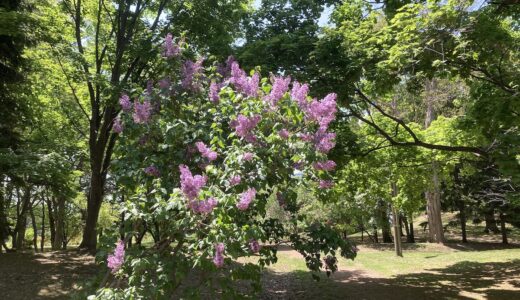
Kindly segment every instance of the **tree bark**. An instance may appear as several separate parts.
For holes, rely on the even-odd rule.
[[[62,249],[64,240],[64,228],[65,206],[65,198],[62,196],[58,196],[57,198],[55,210],[56,211],[55,220],[55,224],[56,230],[54,240],[52,247],[53,250],[57,250]]]
[[[381,200],[379,210],[381,227],[382,231],[383,243],[392,243],[392,236],[389,222],[388,217],[387,208],[387,204],[382,201]]]
[[[26,215],[30,205],[31,186],[27,186],[24,190],[24,192],[21,198],[21,207],[17,219],[15,231],[16,233],[16,237],[13,241],[13,248],[19,249],[23,249],[25,245],[25,234],[27,223]]]
[[[36,220],[34,212],[34,206],[35,205],[31,204],[30,209],[30,214],[33,232],[33,247],[35,252],[37,252],[38,251],[37,240],[38,237]]]
[[[393,219],[394,235],[394,244],[396,255],[401,257],[403,256],[402,251],[401,228],[401,224],[400,215],[397,210],[394,203],[393,203],[392,208]],[[398,193],[398,188],[396,183],[392,181],[391,186],[392,192],[392,196],[393,198],[397,197]]]
[[[50,238],[51,244],[51,248],[54,244],[55,236],[56,232],[55,228],[54,207],[53,202],[51,198],[47,198],[46,200],[49,219]]]
[[[42,208],[41,227],[41,235],[40,246],[40,250],[43,254],[44,250],[45,240],[45,201],[42,196]]]
[[[493,208],[489,208],[484,211],[485,216],[485,228],[484,232],[486,233],[490,233],[491,232],[495,234],[499,233],[499,229],[498,229],[494,215],[494,209]]]
[[[432,189],[426,192],[427,206],[428,219],[429,233],[429,242],[438,243],[444,243],[444,234],[443,230],[441,214],[440,191],[440,184],[438,176],[438,165],[436,161],[432,161]]]
[[[407,241],[411,243],[415,243],[414,231],[413,222],[413,216],[411,213],[409,219],[410,217],[409,228],[410,235],[411,236],[407,237]]]
[[[508,244],[507,230],[506,227],[505,217],[503,213],[504,212],[500,212],[500,221],[501,225],[502,243],[504,244]]]

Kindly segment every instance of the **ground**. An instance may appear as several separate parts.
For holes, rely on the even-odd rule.
[[[501,244],[500,235],[482,234],[482,228],[470,224],[468,235],[469,243],[460,243],[456,228],[447,230],[448,243],[441,245],[428,243],[404,244],[404,258],[395,257],[392,244],[373,244],[365,238],[362,243],[359,233],[350,237],[357,242],[360,250],[355,261],[340,259],[338,271],[328,279],[324,274],[319,282],[315,282],[306,270],[305,263],[298,253],[287,247],[280,247],[278,253],[279,260],[277,264],[268,268],[263,277],[264,290],[260,299],[474,299],[520,299],[520,233],[513,230],[510,234],[510,245]],[[16,300],[21,299],[68,299],[87,284],[90,279],[99,274],[93,257],[74,251],[49,251],[42,253],[14,253],[0,254],[0,295],[0,299]],[[417,229],[418,240],[424,240],[422,229]]]

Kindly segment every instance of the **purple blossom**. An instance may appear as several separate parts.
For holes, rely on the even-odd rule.
[[[152,165],[147,167],[144,170],[145,173],[150,176],[158,177],[160,176],[160,172],[158,168],[155,166]]]
[[[182,81],[181,83],[183,88],[188,90],[197,91],[201,88],[200,84],[194,84],[194,79],[201,74],[202,68],[202,63],[203,61],[204,60],[200,59],[195,62],[191,61],[187,61],[183,64],[181,72],[182,74]]]
[[[127,112],[131,111],[132,107],[132,104],[128,95],[127,94],[123,94],[120,98],[119,100],[119,104],[120,104],[123,110],[123,111]]]
[[[240,175],[236,175],[232,177],[231,177],[229,181],[230,186],[234,186],[240,184],[241,180],[241,176]]]
[[[326,160],[328,161],[323,161],[317,162],[313,164],[313,167],[317,170],[331,171],[335,169],[336,165],[336,163],[335,162],[331,160]]]
[[[283,129],[279,131],[278,130],[278,134],[281,138],[285,139],[288,139],[289,137],[289,131],[287,129]]]
[[[322,153],[328,153],[333,147],[334,149],[335,144],[334,140],[337,134],[333,133],[327,132],[321,129],[319,129],[316,133],[313,138],[313,141],[315,145],[316,150]]]
[[[303,85],[297,82],[293,82],[293,87],[291,91],[291,98],[295,100],[303,111],[305,111],[308,103],[307,102],[307,95],[309,91],[309,87],[308,84],[303,84]]]
[[[123,126],[120,118],[119,117],[115,119],[114,120],[112,130],[116,133],[120,134],[123,130]]]
[[[231,76],[230,81],[235,87],[237,91],[251,97],[256,97],[258,94],[258,88],[260,77],[258,73],[255,73],[252,77],[248,77],[244,71],[240,68],[238,62],[232,62],[231,69]]]
[[[217,104],[219,103],[220,96],[219,95],[220,88],[219,84],[215,83],[216,82],[211,82],[209,90],[209,98],[212,103]]]
[[[171,33],[168,33],[165,38],[164,41],[164,47],[163,56],[166,57],[171,57],[176,56],[180,53],[180,49],[179,45],[173,43],[173,37]]]
[[[134,107],[133,119],[135,123],[140,124],[144,124],[148,122],[150,118],[153,109],[150,102],[146,99],[142,104],[138,102],[135,102]]]
[[[189,200],[193,200],[197,198],[200,191],[207,181],[207,179],[205,176],[197,175],[193,176],[187,166],[182,164],[178,167],[180,171],[181,189],[184,194]]]
[[[285,78],[281,77],[274,77],[274,81],[270,94],[265,97],[265,100],[269,101],[272,106],[276,106],[279,101],[283,96],[289,89],[289,85],[291,80],[290,77]]]
[[[210,161],[214,161],[217,157],[217,153],[209,148],[202,142],[201,143],[200,141],[196,143],[196,147],[203,157],[207,158]]]
[[[242,159],[245,161],[251,161],[253,158],[254,154],[250,152],[246,152],[242,155]]]
[[[224,264],[224,258],[223,254],[225,249],[225,247],[223,243],[218,243],[215,247],[215,254],[213,260],[214,265],[219,268],[223,266]]]
[[[248,209],[248,208],[250,204],[254,199],[256,194],[256,190],[253,188],[251,188],[241,194],[240,200],[236,205],[238,209],[243,211]]]
[[[124,242],[121,240],[119,240],[113,253],[113,254],[109,255],[107,259],[107,264],[109,269],[110,268],[112,273],[116,273],[121,267],[124,261],[125,250],[124,247]]]
[[[256,137],[252,135],[251,131],[255,128],[262,118],[258,115],[253,116],[249,118],[243,115],[239,115],[237,118],[231,125],[235,129],[237,136],[244,138],[247,142],[251,142],[251,143],[256,141]]]
[[[217,68],[217,72],[224,78],[226,78],[230,76],[231,74],[231,68],[232,64],[236,61],[234,57],[233,56],[229,56],[224,64],[220,64]]]
[[[251,239],[249,242],[249,246],[250,250],[254,253],[256,253],[260,251],[261,247],[256,239]]]
[[[218,201],[213,197],[208,198],[208,199],[200,201],[196,200],[193,200],[189,202],[189,206],[192,210],[192,211],[196,213],[206,214],[210,213],[217,205]]]
[[[315,99],[309,104],[305,111],[306,113],[306,117],[308,121],[316,121],[319,125],[321,129],[326,130],[331,122],[335,119],[335,115],[337,111],[336,104],[336,99],[337,95],[334,93],[329,93],[325,98],[320,101],[318,101]]]
[[[160,88],[164,90],[168,90],[170,88],[171,84],[171,79],[168,77],[159,80],[158,84]]]
[[[333,187],[334,185],[334,184],[332,180],[320,180],[319,183],[319,188],[322,189],[328,189]]]
[[[298,135],[298,136],[302,141],[309,142],[313,140],[313,135],[312,135],[308,133],[301,133],[299,134]]]
[[[304,166],[304,165],[303,161],[298,161],[293,164],[293,168],[295,168],[297,170],[302,170]]]

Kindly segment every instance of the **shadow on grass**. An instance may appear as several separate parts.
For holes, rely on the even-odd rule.
[[[450,241],[444,244],[445,246],[459,251],[484,251],[491,250],[512,249],[516,249],[520,248],[520,244],[513,243],[507,244],[498,243],[494,242],[471,242],[465,243],[454,241]]]
[[[520,259],[507,262],[497,263],[481,263],[464,261],[442,269],[431,269],[421,273],[413,273],[400,275],[390,278],[380,278],[368,277],[355,271],[340,271],[336,273],[328,280],[324,275],[319,283],[310,279],[310,274],[302,271],[287,273],[280,273],[268,272],[264,277],[264,291],[261,299],[401,299],[520,299]]]
[[[74,292],[82,288],[84,283],[97,273],[97,267],[95,266],[93,257],[69,250],[70,251],[55,251],[43,253],[32,253],[24,252],[0,254],[0,289],[2,292],[0,298],[12,300],[25,299],[69,299]]]

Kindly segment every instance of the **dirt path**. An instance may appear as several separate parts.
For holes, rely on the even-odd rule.
[[[50,251],[45,253],[14,253],[0,254],[0,299],[18,300],[33,299],[69,299],[72,292],[79,290],[84,282],[96,274],[96,268],[93,256],[82,255],[75,251]]]

